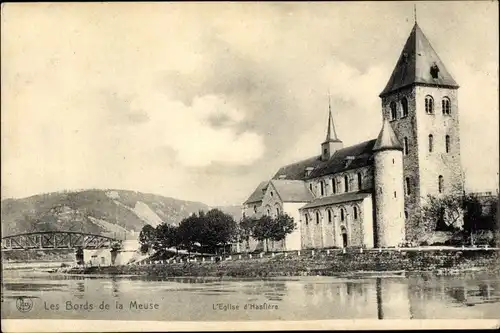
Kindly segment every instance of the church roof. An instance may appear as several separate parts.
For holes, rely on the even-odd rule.
[[[402,150],[402,147],[388,119],[385,119],[382,128],[376,141],[373,148],[373,151],[378,151],[382,150],[393,149]]]
[[[325,142],[331,142],[331,141],[335,142],[339,142],[342,141],[338,139],[334,124],[331,110],[331,106],[329,104],[329,116],[327,128],[327,132]]]
[[[273,185],[282,202],[309,202],[314,199],[314,197],[310,190],[307,187],[304,181],[300,180],[289,180],[276,179],[270,181]]]
[[[264,181],[260,183],[254,191],[244,203],[245,204],[255,203],[258,202],[262,201],[262,200],[264,196],[264,191],[267,186],[269,182],[270,181]]]
[[[318,198],[300,208],[303,209],[319,207],[327,205],[338,204],[348,202],[361,200],[372,195],[368,192],[352,192],[350,193],[345,193],[337,195]]]
[[[315,156],[308,159],[291,164],[280,168],[273,178],[278,180],[281,176],[288,180],[302,180],[314,178],[347,170],[361,167],[369,165],[373,163],[373,152],[372,150],[376,140],[374,139],[359,144],[337,150],[330,158],[331,159],[325,161],[321,160],[321,155]],[[306,176],[306,170],[307,166],[313,168],[310,174]]]
[[[422,84],[454,88],[458,88],[458,85],[446,68],[417,23],[416,22],[413,28],[400,55],[398,61],[386,86],[380,95],[381,97],[392,92],[414,84]]]

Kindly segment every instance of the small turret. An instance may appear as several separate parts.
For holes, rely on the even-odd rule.
[[[329,115],[327,128],[327,132],[325,141],[321,144],[322,154],[322,160],[327,160],[338,150],[343,148],[343,142],[338,139],[335,128],[332,115],[330,100],[329,102]]]
[[[405,241],[404,195],[403,184],[403,160],[402,147],[393,130],[391,125],[387,119],[383,123],[382,128],[373,148],[374,154],[374,194],[376,211],[375,236],[376,234],[375,243],[377,247],[384,247],[397,246]]]

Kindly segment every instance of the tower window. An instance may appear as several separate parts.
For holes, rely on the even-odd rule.
[[[271,190],[270,195],[272,198],[273,196],[273,192]]]
[[[323,181],[321,181],[320,184],[320,188],[321,196],[324,196],[325,192],[325,188],[324,184],[325,185]]]
[[[257,214],[257,207],[255,204],[253,208],[255,214],[256,212]]]
[[[408,115],[408,101],[406,97],[403,97],[402,101],[401,99],[402,113],[402,117],[407,117]]]
[[[332,193],[335,194],[337,193],[337,185],[336,180],[334,177],[332,180]]]
[[[341,221],[343,222],[345,219],[345,210],[342,208],[341,207],[340,213]]]
[[[404,213],[405,217],[405,219],[408,219],[408,213],[406,210]]]
[[[316,223],[319,224],[320,220],[320,216],[319,212],[316,212]]]
[[[309,220],[307,212],[305,215],[305,224],[308,225]]]
[[[429,134],[428,138],[429,152],[432,152],[433,150],[433,135],[431,134]]]
[[[438,189],[439,193],[442,193],[443,191],[444,182],[443,177],[442,175],[439,175],[438,180]]]
[[[313,192],[313,186],[311,183],[309,186],[311,192]]]
[[[435,62],[431,67],[430,69],[430,73],[432,77],[432,78],[436,79],[438,78],[439,68]]]
[[[450,100],[446,97],[442,99],[442,111],[443,115],[450,115],[451,113],[451,111]]]
[[[394,198],[397,198],[397,194],[395,190],[394,193]]]
[[[405,179],[405,191],[406,195],[410,195],[411,193],[410,183],[410,179],[411,178],[407,177]]]
[[[354,220],[357,220],[358,218],[358,209],[355,205],[353,208],[353,216]]]
[[[348,175],[345,175],[344,178],[344,182],[345,192],[349,192],[349,180]]]
[[[328,221],[330,223],[332,223],[332,214],[331,210],[329,210],[327,211]]]
[[[450,137],[451,136],[447,135],[445,137],[445,147],[446,153],[449,153],[450,149]]]
[[[357,174],[358,190],[361,190],[362,188],[362,177],[361,173],[359,173]]]
[[[408,155],[409,149],[408,138],[406,137],[404,137],[403,142],[403,153],[404,155]]]
[[[280,215],[280,211],[278,207],[276,209],[276,215],[279,216]]]
[[[390,103],[391,120],[396,120],[397,118],[397,106],[395,102],[394,101]]]
[[[434,112],[434,102],[432,97],[428,95],[425,98],[425,110],[427,114],[433,114]]]

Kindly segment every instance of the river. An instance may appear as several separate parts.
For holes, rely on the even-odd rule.
[[[412,274],[405,277],[338,278],[332,277],[302,277],[265,280],[249,279],[245,280],[233,279],[229,280],[182,278],[160,279],[137,277],[107,277],[73,276],[29,270],[4,270],[2,282],[2,319],[63,319],[197,321],[286,320],[359,319],[499,319],[500,284],[498,277],[486,272],[471,272],[453,276],[438,276],[430,274]],[[18,307],[21,296],[25,306]]]

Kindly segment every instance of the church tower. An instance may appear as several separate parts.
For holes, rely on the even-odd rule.
[[[436,196],[453,193],[461,193],[463,189],[463,181],[460,152],[459,118],[457,96],[458,85],[446,68],[416,22],[406,42],[390,78],[386,86],[380,94],[383,118],[390,122],[403,148],[403,159],[404,199],[407,240],[415,240],[424,231],[419,223],[418,216],[428,195]]]
[[[327,132],[325,141],[321,145],[321,151],[322,149],[321,158],[324,161],[329,160],[332,155],[338,150],[343,148],[343,142],[338,139],[333,121],[330,99],[329,102],[329,115],[327,128]]]
[[[373,147],[374,165],[375,222],[375,243],[377,247],[386,247],[397,246],[401,244],[405,241],[405,220],[403,215],[404,209],[403,178],[403,168],[402,147],[388,119],[385,119],[379,135]]]

